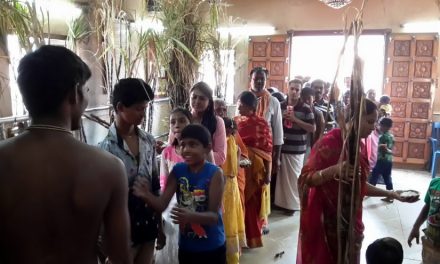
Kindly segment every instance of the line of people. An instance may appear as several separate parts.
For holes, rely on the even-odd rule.
[[[290,81],[287,103],[282,107],[266,88],[267,70],[256,67],[250,74],[250,90],[241,93],[238,99],[238,114],[233,118],[225,117],[225,108],[220,101],[214,102],[212,90],[203,82],[195,84],[190,91],[190,111],[180,108],[174,109],[170,115],[170,143],[163,151],[160,167],[156,160],[156,142],[152,136],[137,127],[145,117],[146,107],[153,97],[152,89],[143,80],[131,78],[118,80],[112,95],[112,103],[116,117],[99,149],[77,141],[70,132],[80,127],[81,116],[87,105],[87,81],[91,75],[90,68],[76,55],[64,47],[44,46],[22,58],[19,67],[18,83],[26,106],[32,119],[32,124],[23,134],[0,143],[0,213],[2,220],[0,227],[0,263],[96,263],[99,251],[107,263],[192,263],[238,263],[242,247],[254,248],[264,246],[262,237],[269,227],[268,217],[271,208],[270,183],[274,175],[278,175],[275,187],[275,203],[289,214],[301,209],[300,231],[297,263],[335,263],[338,250],[336,239],[336,207],[339,181],[350,181],[353,175],[344,178],[340,175],[341,167],[351,167],[348,162],[337,162],[343,146],[340,128],[329,130],[332,120],[324,120],[311,102],[326,103],[319,95],[322,81],[313,81],[310,88],[302,88],[301,80]],[[401,191],[382,190],[367,183],[368,161],[365,145],[360,146],[362,187],[356,201],[356,247],[354,253],[359,256],[362,239],[362,199],[365,195],[386,197],[413,203],[416,197],[403,197]],[[378,106],[368,99],[361,122],[362,138],[366,138],[374,129],[377,118]],[[309,139],[310,132],[316,134],[319,129],[328,129],[328,133],[319,142],[314,135]],[[302,166],[310,139],[314,144],[304,169]],[[425,208],[417,222],[418,226],[426,217]],[[412,237],[419,236],[415,228]]]

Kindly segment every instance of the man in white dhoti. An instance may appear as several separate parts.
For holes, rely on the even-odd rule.
[[[307,104],[305,98],[310,98],[314,92],[312,88],[303,88],[301,91],[302,83],[300,79],[295,79],[289,82],[288,99],[288,103],[283,112],[283,119],[284,141],[281,152],[281,165],[276,184],[275,197],[275,205],[285,210],[287,215],[293,215],[295,211],[300,210],[300,202],[298,192],[297,181],[302,169],[304,157],[307,146],[307,139],[308,133],[312,133],[316,130],[314,115],[311,106]]]

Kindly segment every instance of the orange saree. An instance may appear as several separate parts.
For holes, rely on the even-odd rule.
[[[265,161],[270,162],[272,158],[272,138],[271,131],[266,121],[262,118],[254,115],[248,117],[242,116],[236,118],[238,131],[248,151],[249,158],[252,163],[250,167],[245,169],[246,180],[244,193],[245,205],[245,227],[248,247],[253,248],[258,247],[262,247],[262,227],[267,214],[268,207],[263,203],[266,187],[265,189],[264,179],[268,172],[264,166]]]

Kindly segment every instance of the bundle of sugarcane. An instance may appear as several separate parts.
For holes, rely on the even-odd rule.
[[[336,109],[338,118],[337,121],[341,129],[343,140],[343,146],[339,160],[339,164],[347,163],[351,166],[341,166],[338,195],[337,215],[338,259],[337,264],[350,264],[357,263],[357,253],[360,249],[361,241],[357,241],[355,233],[356,214],[362,205],[361,194],[361,172],[359,164],[360,144],[360,125],[365,106],[365,96],[362,82],[363,78],[363,63],[358,54],[358,44],[359,38],[362,32],[362,16],[366,0],[364,0],[360,10],[356,9],[356,15],[352,22],[346,25],[344,30],[345,40],[339,56],[338,65],[329,96],[336,100],[339,96],[339,89],[336,85],[336,80],[338,76],[342,58],[345,52],[347,41],[351,35],[354,39],[354,57],[350,88],[350,106],[348,113],[344,113],[342,109]],[[344,21],[347,21],[347,12],[344,16]],[[343,180],[351,178],[353,180]],[[348,176],[353,174],[353,177]]]
[[[360,192],[361,180],[359,163],[360,127],[364,104],[364,93],[362,81],[363,73],[363,64],[359,56],[357,47],[359,38],[362,30],[362,22],[359,16],[351,25],[351,32],[354,37],[354,58],[353,69],[350,88],[350,105],[347,122],[345,126],[346,130],[344,134],[344,147],[340,159],[347,158],[350,166],[344,168],[340,175],[345,175],[344,179],[349,179],[348,175],[353,174],[351,182],[339,181],[338,211],[338,240],[340,244],[340,255],[337,255],[340,259],[339,263],[357,263],[356,247],[360,247],[360,241],[356,241],[355,229],[356,219],[356,213],[360,208],[362,202]]]

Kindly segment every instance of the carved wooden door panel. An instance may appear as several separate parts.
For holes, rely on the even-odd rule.
[[[290,38],[286,35],[273,35],[271,36],[251,36],[249,39],[249,53],[248,74],[255,67],[264,67],[268,69],[269,73],[267,81],[266,88],[274,87],[286,94],[287,93],[289,73]]]
[[[389,42],[387,64],[387,76],[385,88],[385,93],[391,96],[391,104],[393,108],[392,116],[393,122],[393,133],[395,138],[394,159],[395,162],[408,164],[425,164],[429,159],[429,149],[428,138],[431,132],[432,110],[433,97],[437,75],[437,62],[436,57],[438,53],[438,39],[437,34],[393,34]]]

